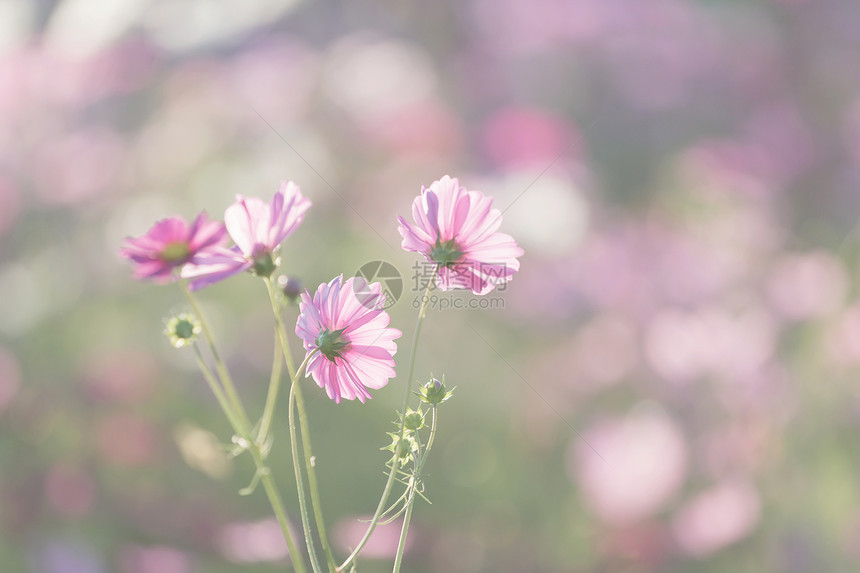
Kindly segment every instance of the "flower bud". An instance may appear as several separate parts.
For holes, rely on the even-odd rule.
[[[424,426],[424,414],[419,407],[418,411],[408,408],[403,418],[404,428],[410,432],[418,430]]]
[[[286,301],[291,304],[295,304],[303,291],[302,286],[302,282],[300,278],[286,275],[280,275],[278,278],[278,284]]]
[[[202,330],[201,324],[193,314],[187,313],[182,313],[178,315],[170,318],[167,322],[164,332],[170,341],[171,345],[177,348],[181,348],[193,343]]]
[[[403,458],[408,456],[412,448],[411,447],[412,444],[409,438],[400,438],[396,443],[395,452],[399,458]]]
[[[433,405],[438,405],[446,401],[451,397],[453,389],[451,391],[447,391],[444,381],[444,375],[442,381],[432,377],[429,382],[422,386],[418,394],[420,399],[426,403]]]
[[[414,438],[411,434],[405,434],[402,438],[396,433],[387,433],[392,439],[392,443],[381,449],[393,452],[399,461],[401,466],[405,465],[409,460],[412,453],[418,450],[418,445]]]

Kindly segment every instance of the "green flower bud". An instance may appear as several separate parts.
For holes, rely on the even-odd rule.
[[[402,416],[404,427],[409,432],[420,430],[424,425],[424,415],[419,406],[419,410],[412,410],[411,408],[407,408],[406,414]]]
[[[171,318],[167,322],[164,332],[173,347],[177,348],[181,348],[189,345],[194,342],[202,330],[201,324],[193,314],[187,313],[182,313]]]
[[[405,434],[402,438],[396,433],[389,432],[388,434],[392,439],[392,443],[389,445],[380,449],[391,451],[394,453],[402,466],[409,462],[412,452],[418,451],[418,445],[417,443],[411,434]]]
[[[412,449],[412,441],[407,436],[396,441],[395,452],[399,458],[403,458],[408,456]]]
[[[446,401],[452,396],[453,390],[447,391],[444,381],[444,375],[442,381],[432,377],[431,380],[422,387],[418,393],[419,397],[423,402],[436,406]]]

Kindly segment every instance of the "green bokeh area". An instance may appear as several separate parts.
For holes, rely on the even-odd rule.
[[[860,456],[858,452],[860,349],[860,72],[860,5],[851,0],[727,2],[656,0],[373,2],[119,1],[0,1],[0,493],[0,573],[261,573],[291,570],[280,530],[262,489],[240,497],[255,472],[250,455],[226,456],[232,432],[187,348],[174,349],[163,333],[169,317],[191,310],[177,285],[136,281],[119,248],[167,216],[221,218],[238,194],[270,200],[282,180],[294,180],[313,203],[300,228],[282,244],[280,273],[295,277],[308,289],[382,260],[398,270],[403,290],[388,312],[399,330],[396,376],[369,401],[333,403],[311,379],[302,380],[324,512],[336,556],[345,559],[378,502],[403,391],[443,375],[456,392],[439,410],[439,431],[423,475],[428,502],[416,502],[402,571],[412,573],[671,573],[860,571]],[[495,199],[506,232],[526,251],[513,281],[480,298],[467,292],[432,291],[412,381],[406,380],[426,260],[400,248],[397,215],[411,222],[414,197],[445,173]],[[197,294],[252,420],[262,415],[274,349],[274,321],[263,281],[244,273],[204,289]],[[301,531],[283,389],[273,425],[272,469],[297,536]],[[360,573],[390,572],[400,529],[397,522],[380,529],[357,562]],[[300,309],[288,305],[282,315],[292,331]],[[293,356],[305,353],[293,337]]]

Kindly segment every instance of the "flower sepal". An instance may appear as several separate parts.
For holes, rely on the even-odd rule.
[[[465,253],[457,248],[454,238],[442,243],[440,237],[437,237],[435,245],[429,255],[432,261],[436,263],[441,267],[452,267]]]
[[[263,278],[270,278],[277,268],[279,264],[279,257],[273,255],[272,252],[263,251],[260,255],[253,259],[253,263],[249,271],[255,276]]]

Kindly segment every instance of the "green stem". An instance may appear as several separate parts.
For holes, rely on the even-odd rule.
[[[289,530],[289,522],[275,481],[270,471],[266,471],[262,475],[261,481],[268,498],[287,542],[290,558],[297,573],[306,573],[304,562],[292,538],[292,535]]]
[[[270,278],[266,278],[265,281],[269,294],[278,329],[281,346],[292,380],[290,401],[294,400],[298,412],[301,431],[302,446],[313,511],[320,541],[330,571],[335,571],[336,563],[327,537],[311,445],[309,427],[300,384],[300,379],[304,372],[307,363],[313,353],[307,355],[299,372],[294,373],[293,364],[286,331],[275,294],[275,290]],[[296,443],[294,433],[291,433],[291,445],[295,459]],[[292,416],[293,408],[290,404],[289,415]],[[304,495],[300,493],[300,500],[304,502]],[[309,533],[305,532],[310,544]]]
[[[274,285],[270,277],[264,278],[270,301],[277,325],[283,353],[288,368],[288,372],[291,377],[296,372],[294,362],[288,344],[286,330],[281,314]]]
[[[294,377],[291,386],[289,397],[288,414],[291,445],[291,450],[299,500],[301,518],[304,534],[313,569],[315,573],[319,573],[321,570],[315,550],[307,508],[303,479],[301,472],[301,466],[299,461],[296,434],[296,427],[293,414],[294,410],[296,393],[295,391],[298,386],[298,376],[304,371],[309,360],[312,354],[309,354]]]
[[[302,438],[302,445],[305,456],[305,463],[310,490],[312,505],[321,543],[329,569],[333,573],[336,569],[336,564],[326,533],[326,529],[321,508],[321,503],[315,469],[315,461],[312,453],[309,435],[309,428],[299,380],[295,383],[295,399],[298,412]]]
[[[408,529],[414,504],[414,476],[410,478],[409,487],[409,496],[406,502],[406,509],[394,563],[393,569],[393,573],[399,572],[401,566],[404,548]]]
[[[282,357],[282,353],[278,346],[278,341],[279,333],[275,332],[275,339],[273,363],[267,396],[257,438],[257,442],[261,447],[266,443],[274,415],[281,375]]]
[[[229,373],[217,350],[212,334],[195,298],[188,289],[186,281],[180,281],[181,288],[199,322],[210,349],[221,385],[206,364],[196,344],[194,345],[199,366],[222,409],[239,437],[245,440],[256,465],[256,471],[260,472],[263,485],[270,503],[278,521],[287,544],[291,560],[296,573],[307,573],[303,560],[290,532],[288,518],[275,482],[269,469],[265,467],[265,462],[259,445],[251,439],[250,423],[233,384]]]
[[[429,294],[434,280],[430,278],[424,291],[415,329],[411,350],[410,363],[407,380],[405,385],[403,403],[401,411],[404,415],[401,419],[399,430],[399,440],[403,437],[405,429],[404,423],[406,410],[408,406],[410,391],[413,381],[414,370],[418,345],[421,329],[430,298]],[[378,505],[363,537],[348,558],[336,569],[341,572],[353,561],[363,548],[372,534],[384,510],[393,485],[396,472],[397,455],[395,453],[392,459],[392,466]],[[437,264],[431,276],[434,277],[438,268]]]
[[[203,374],[211,390],[215,396],[223,412],[227,418],[234,432],[243,439],[248,440],[248,436],[243,435],[242,427],[232,410],[232,408],[223,391],[220,384],[216,379],[214,375],[205,362],[198,346],[195,342],[193,345],[198,366]]]
[[[418,470],[420,472],[429,455],[429,453],[435,439],[437,426],[437,407],[435,404],[432,408],[432,413],[431,430],[426,447],[424,455],[421,460]]]
[[[415,475],[410,480],[410,493],[406,503],[406,508],[394,564],[393,569],[393,573],[399,573],[401,565],[408,530],[414,505],[414,501]],[[415,470],[416,475],[420,475],[434,441],[437,427],[437,409],[434,405],[431,427],[431,431],[426,448],[423,455],[417,460]]]
[[[201,324],[202,330],[208,344],[220,379],[223,385],[227,396],[231,403],[234,412],[244,428],[250,428],[251,426],[247,415],[237,393],[231,377],[226,367],[217,350],[214,339],[203,314],[195,298],[191,293],[185,280],[180,280],[181,289]]]

